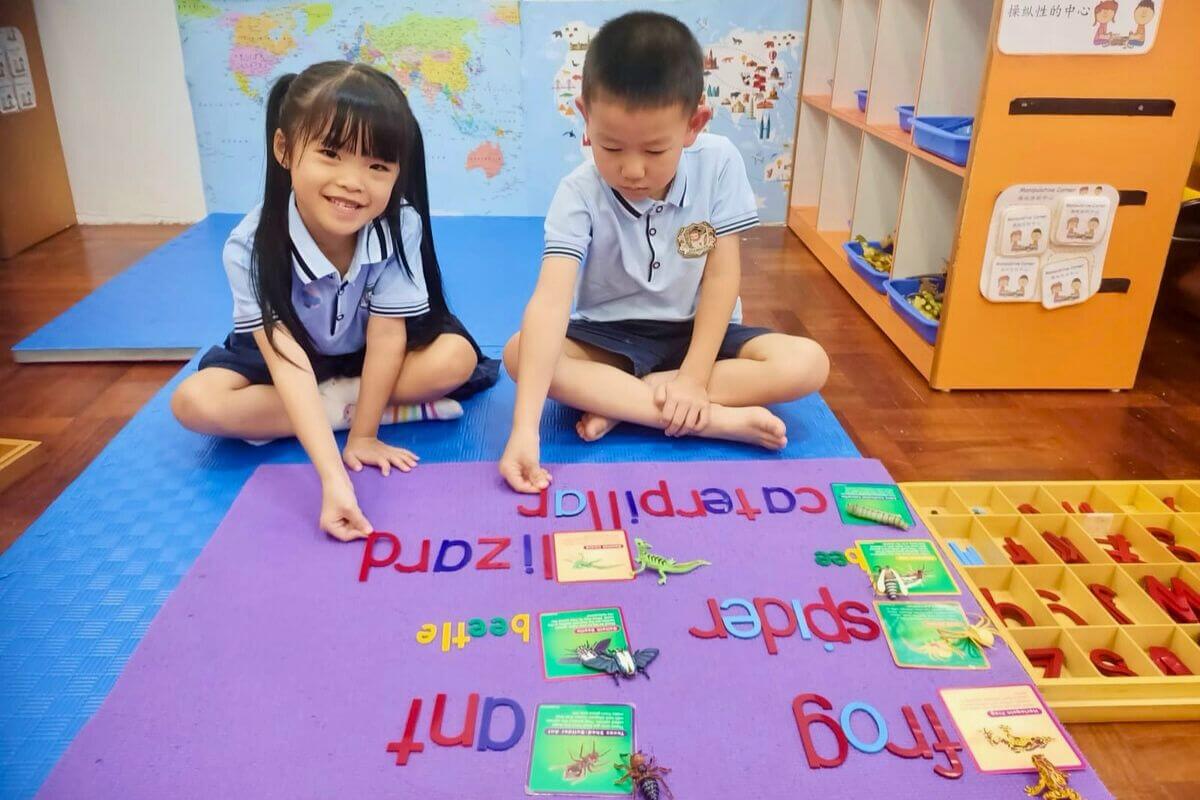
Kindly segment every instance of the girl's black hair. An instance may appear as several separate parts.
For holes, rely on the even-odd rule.
[[[412,271],[405,254],[400,227],[400,208],[410,204],[418,213],[422,224],[421,255],[431,314],[445,315],[448,311],[431,228],[424,146],[421,129],[401,88],[393,79],[370,66],[332,61],[312,65],[299,74],[285,74],[274,83],[268,99],[265,129],[267,150],[265,186],[260,216],[254,239],[251,269],[256,296],[262,311],[268,343],[274,348],[274,324],[282,324],[312,359],[316,348],[291,303],[293,271],[288,205],[292,187],[290,171],[274,157],[274,140],[277,129],[284,134],[286,162],[292,164],[309,142],[321,136],[324,148],[347,150],[398,164],[398,177],[383,216],[404,269],[411,278]]]

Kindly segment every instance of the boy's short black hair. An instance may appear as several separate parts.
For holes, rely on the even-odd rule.
[[[583,67],[582,96],[586,104],[599,93],[611,96],[631,108],[652,108],[681,104],[689,114],[699,105],[704,88],[703,54],[700,45],[689,29],[676,18],[656,12],[638,11],[625,14],[606,22],[590,42]]]

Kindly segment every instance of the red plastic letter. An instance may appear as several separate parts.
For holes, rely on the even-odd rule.
[[[383,532],[372,532],[366,539],[358,581],[366,583],[370,569],[377,567],[385,567],[392,564],[398,556],[400,551],[400,542],[394,534]],[[381,540],[389,542],[391,546],[391,551],[389,556],[382,560],[375,557],[374,552],[375,544]]]
[[[989,604],[1005,622],[1008,627],[1007,619],[1026,627],[1031,627],[1035,625],[1035,621],[1029,613],[1016,603],[1005,601],[999,602],[995,601],[990,590],[982,586],[980,590]]]
[[[1054,534],[1049,531],[1043,531],[1041,535],[1045,541],[1066,564],[1087,563],[1086,559],[1075,545],[1068,537]]]
[[[810,487],[798,487],[793,491],[798,497],[803,494],[813,497],[816,502],[812,505],[803,505],[799,507],[799,510],[806,513],[817,514],[825,512],[827,508],[827,501],[824,495],[817,489]]]
[[[1005,537],[1003,549],[1008,553],[1011,562],[1015,565],[1022,565],[1037,564],[1037,561],[1025,546],[1015,541],[1010,537]]]
[[[1148,650],[1149,657],[1164,675],[1171,676],[1193,675],[1192,671],[1168,648],[1160,646],[1150,646]]]
[[[793,712],[810,769],[835,768],[843,764],[848,754],[849,744],[838,722],[828,715],[817,713],[805,713],[804,704],[811,702],[825,710],[832,710],[832,704],[823,696],[810,693],[795,696],[792,704]],[[812,738],[810,729],[813,724],[824,725],[833,735],[837,744],[837,755],[833,758],[826,758],[817,753]]]
[[[1087,626],[1088,622],[1077,613],[1060,602],[1061,598],[1057,593],[1048,590],[1038,589],[1035,591],[1041,598],[1053,601],[1046,606],[1052,612],[1059,613],[1064,615],[1071,619],[1073,623],[1079,626]]]
[[[1117,593],[1111,588],[1104,584],[1096,583],[1088,584],[1089,589],[1096,598],[1119,624],[1126,625],[1133,624],[1132,620],[1121,611],[1116,605]]]
[[[707,602],[708,609],[711,615],[714,626],[712,630],[707,631],[703,631],[696,627],[689,628],[689,633],[693,636],[703,639],[721,638],[723,639],[728,637],[728,633],[723,620],[717,600],[710,598]]]
[[[396,764],[400,766],[406,765],[410,754],[423,752],[424,744],[414,741],[416,726],[419,719],[422,703],[421,698],[414,698],[411,702],[409,715],[406,723],[403,740],[389,742],[387,746],[387,752],[396,754]]]
[[[1177,622],[1186,624],[1197,622],[1197,617],[1191,601],[1194,598],[1200,606],[1200,596],[1193,593],[1191,598],[1187,591],[1188,587],[1178,578],[1172,578],[1170,591],[1156,576],[1147,575],[1142,578],[1142,586],[1152,599]]]
[[[548,509],[548,489],[543,489],[539,494],[539,503],[536,507],[530,508],[518,505],[517,510],[520,515],[526,517],[546,517]]]
[[[912,706],[904,705],[901,710],[907,724],[914,739],[914,745],[910,748],[903,748],[889,741],[886,747],[887,751],[905,759],[920,758],[932,759],[933,753],[916,717]]]
[[[475,726],[478,707],[479,696],[476,692],[469,695],[463,728],[459,735],[452,737],[447,737],[442,731],[447,695],[439,693],[436,697],[430,731],[430,739],[436,744],[443,747],[451,747],[456,746],[471,747],[474,742]]]
[[[946,755],[948,762],[948,766],[934,765],[934,772],[943,778],[952,779],[962,778],[963,773],[963,765],[957,753],[963,749],[963,743],[949,739],[936,712],[931,704],[926,703],[921,706],[934,731],[936,738],[933,749]]]
[[[1033,666],[1040,667],[1044,670],[1043,677],[1047,679],[1059,678],[1064,660],[1064,652],[1059,648],[1053,647],[1035,648],[1023,650],[1024,654]]]
[[[491,569],[511,569],[511,564],[506,561],[494,561],[497,556],[511,545],[511,537],[482,537],[477,540],[482,545],[496,545],[493,549],[482,556],[476,564],[476,569],[486,570]]]
[[[761,598],[755,597],[753,602],[761,622],[762,637],[769,654],[774,655],[778,653],[775,637],[788,637],[795,633],[797,625],[797,621],[790,606],[775,598]],[[773,606],[782,610],[785,615],[786,624],[784,628],[777,628],[770,623],[767,613],[768,606]]]
[[[1105,648],[1096,648],[1090,652],[1089,657],[1094,666],[1099,670],[1101,674],[1110,677],[1138,677],[1136,673],[1128,666],[1125,660],[1118,652]]]

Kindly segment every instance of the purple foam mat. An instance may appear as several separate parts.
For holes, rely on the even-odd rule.
[[[982,775],[962,750],[963,778],[947,781],[932,770],[947,757],[903,759],[886,751],[870,754],[851,749],[841,768],[809,769],[793,712],[793,697],[814,692],[831,700],[835,714],[855,700],[878,708],[899,747],[913,744],[900,707],[911,704],[930,743],[936,738],[920,707],[930,703],[953,738],[957,732],[936,691],[941,687],[1029,682],[1002,642],[989,651],[990,670],[900,670],[894,666],[884,637],[836,645],[827,653],[820,638],[779,638],[777,655],[769,655],[762,638],[699,639],[687,630],[712,628],[706,600],[763,597],[812,604],[826,586],[836,602],[873,600],[867,578],[857,567],[816,566],[813,551],[849,548],[855,539],[925,535],[925,531],[843,526],[831,501],[824,513],[768,512],[762,488],[773,487],[776,508],[786,508],[789,490],[813,486],[828,498],[830,482],[889,482],[885,469],[873,460],[564,465],[555,468],[555,489],[594,490],[606,528],[611,520],[607,491],[620,492],[623,525],[667,556],[710,559],[713,565],[658,586],[652,576],[621,583],[557,584],[542,577],[541,533],[592,528],[591,513],[557,520],[518,515],[516,507],[531,502],[502,488],[492,464],[430,464],[401,479],[356,474],[356,489],[380,530],[394,531],[402,543],[399,564],[417,561],[422,538],[432,539],[431,564],[445,538],[470,541],[475,555],[461,571],[403,573],[381,566],[359,581],[365,543],[337,544],[313,530],[320,494],[312,469],[302,465],[261,466],[248,481],[214,536],[159,613],[104,705],[79,734],[38,794],[42,798],[395,797],[444,798],[523,798],[537,704],[547,702],[627,702],[635,705],[637,743],[673,769],[670,784],[678,798],[793,797],[1020,798],[1030,775]],[[661,649],[646,678],[615,685],[606,678],[547,682],[542,675],[537,612],[612,605],[622,606],[633,646]],[[510,750],[437,746],[428,738],[435,696],[448,694],[444,732],[459,733],[469,693],[517,701],[525,713],[525,733]],[[721,489],[739,507],[738,488],[761,513],[754,518],[736,513],[630,519],[623,493],[651,490],[665,479],[677,511],[693,511],[692,490]],[[417,644],[416,633],[423,624],[530,613],[530,643],[512,634],[474,639],[461,649]],[[415,733],[425,748],[399,767],[387,744],[402,738],[412,698],[424,700]],[[480,537],[511,537],[506,569],[478,569]],[[1111,797],[1091,770],[1070,773],[1072,786],[1090,800]],[[814,746],[827,758],[837,751],[831,734],[813,725]],[[866,713],[855,713],[854,732],[868,744],[877,734]],[[507,736],[512,718],[502,709],[491,726],[493,740]],[[532,575],[524,570],[522,535],[532,534]],[[462,548],[453,546],[444,561],[453,567]],[[970,595],[962,595],[969,613],[979,610]],[[723,509],[716,492],[703,495]]]

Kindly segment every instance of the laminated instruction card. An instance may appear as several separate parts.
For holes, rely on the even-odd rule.
[[[604,672],[584,666],[581,662],[581,649],[594,651],[601,642],[605,643],[605,650],[625,649],[629,647],[621,608],[612,607],[541,613],[539,617],[545,677],[549,679],[607,676]]]
[[[561,583],[577,582],[631,580],[634,576],[632,557],[626,532],[621,530],[557,532],[553,536],[556,580]]]
[[[631,796],[633,787],[628,783],[617,785],[615,781],[620,774],[616,768],[628,754],[635,752],[633,732],[633,706],[620,704],[544,704],[537,707],[527,791],[531,794],[581,795],[586,796]]]
[[[983,650],[973,639],[972,632],[961,605],[956,602],[875,602],[875,608],[895,663],[903,668],[944,669],[985,669],[990,666]]]
[[[1033,772],[1032,755],[1042,755],[1060,770],[1082,769],[1085,765],[1078,751],[1046,707],[1032,686],[1024,684],[975,688],[943,688],[939,693],[980,771],[993,773],[1010,772]]]

